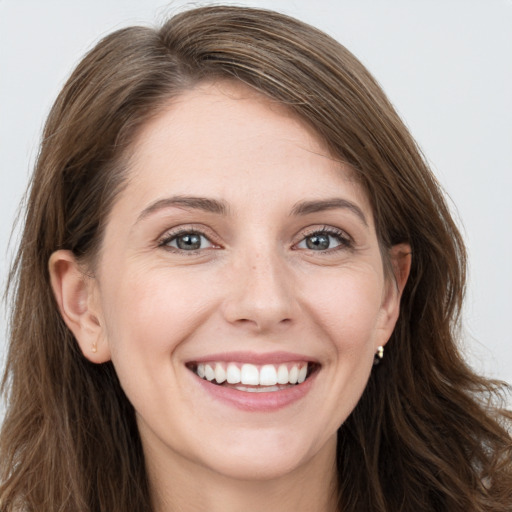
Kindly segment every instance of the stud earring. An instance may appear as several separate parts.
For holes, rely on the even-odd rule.
[[[384,348],[383,346],[379,346],[374,356],[374,360],[373,364],[376,365],[378,365],[382,360],[384,356]]]
[[[93,353],[97,353],[97,348],[96,343],[94,343],[91,350],[92,350]]]

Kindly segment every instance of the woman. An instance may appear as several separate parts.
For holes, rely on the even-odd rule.
[[[99,43],[76,68],[50,113],[32,184],[23,238],[11,277],[15,293],[10,350],[5,378],[10,400],[1,436],[1,510],[156,510],[477,511],[511,510],[512,498],[510,416],[491,402],[500,387],[472,373],[457,351],[455,338],[465,278],[465,249],[439,189],[408,132],[369,73],[349,52],[325,35],[293,19],[267,11],[230,7],[207,7],[176,15],[158,31],[134,27],[116,32]]]

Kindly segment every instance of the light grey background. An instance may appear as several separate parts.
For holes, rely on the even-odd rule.
[[[489,376],[512,382],[512,334],[508,324],[512,316],[512,203],[510,196],[512,189],[512,0],[329,0],[253,1],[225,2],[271,8],[296,16],[328,32],[355,53],[378,79],[411,130],[451,199],[453,210],[465,235],[470,255],[470,279],[464,316],[465,328],[462,345],[470,363],[479,371]],[[157,24],[184,6],[203,5],[213,2],[174,2],[167,4],[159,0],[89,0],[85,1],[51,0],[0,0],[0,285],[4,286],[17,235],[8,249],[8,240],[38,147],[38,140],[46,114],[69,73],[86,51],[104,35],[123,26],[137,24]],[[0,367],[5,357],[6,307],[2,306],[0,321]]]

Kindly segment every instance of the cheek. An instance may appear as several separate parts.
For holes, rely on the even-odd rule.
[[[359,271],[343,272],[329,278],[317,279],[314,286],[309,285],[306,292],[309,297],[308,306],[316,324],[325,332],[338,351],[360,353],[363,344],[372,345],[376,333],[378,329],[381,312],[382,283],[380,277],[370,270],[363,272]]]
[[[201,324],[210,306],[211,298],[205,292],[204,280],[201,282],[184,272],[163,271],[159,269],[132,269],[129,273],[125,272],[122,279],[116,279],[107,284],[106,290],[115,290],[105,300],[107,335],[114,359],[126,358],[133,354],[140,358],[147,360],[152,359],[159,360],[164,354],[168,357],[169,353]]]
[[[169,397],[179,397],[179,374],[180,358],[176,357],[181,343],[192,336],[201,325],[208,313],[207,299],[197,280],[188,278],[185,272],[171,272],[167,269],[137,269],[132,267],[129,272],[111,273],[104,289],[110,292],[104,296],[106,331],[107,340],[111,353],[111,359],[124,391],[139,414],[150,417],[152,408],[163,411],[168,405]]]

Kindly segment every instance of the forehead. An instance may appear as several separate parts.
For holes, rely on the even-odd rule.
[[[154,195],[159,189],[161,193],[210,195],[214,191],[223,195],[242,194],[285,197],[287,192],[294,191],[295,195],[333,195],[332,187],[346,186],[366,204],[366,196],[351,169],[333,157],[324,142],[311,127],[285,106],[240,83],[224,81],[212,83],[203,83],[171,100],[165,108],[140,131],[133,147],[129,168],[129,181],[135,185],[139,194]]]

